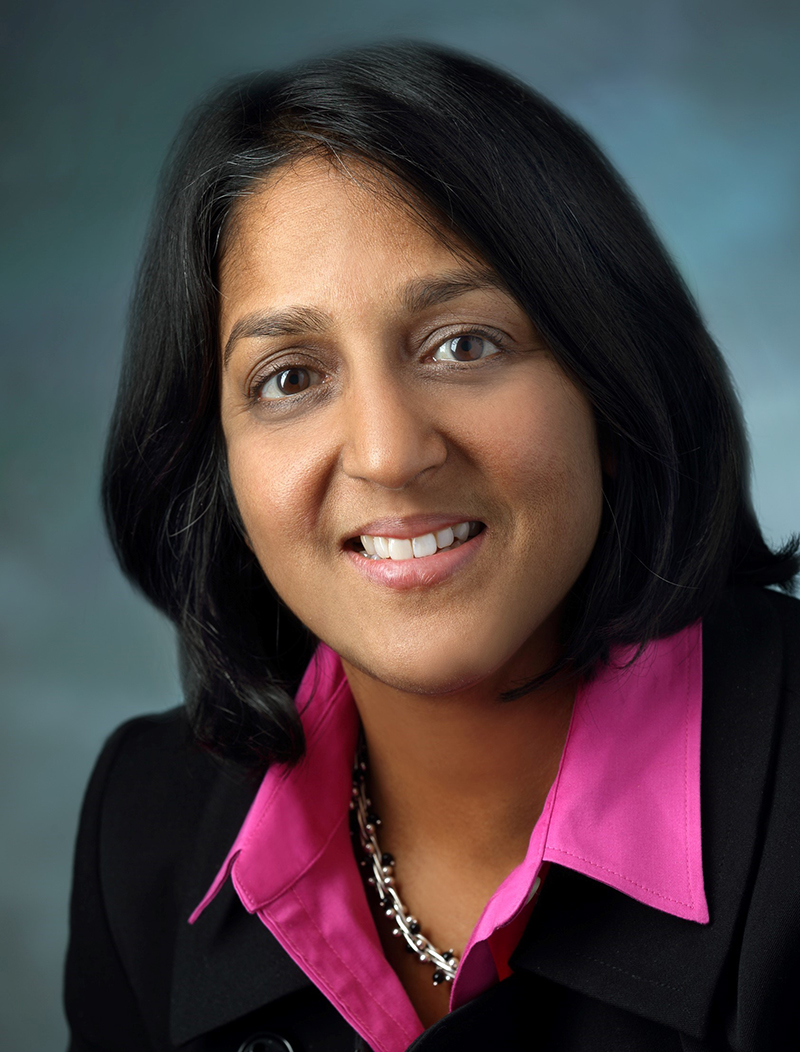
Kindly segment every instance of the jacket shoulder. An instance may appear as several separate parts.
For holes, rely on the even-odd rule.
[[[137,717],[125,722],[112,733],[102,749],[89,784],[88,796],[94,788],[102,794],[106,813],[122,808],[127,819],[133,819],[128,813],[127,800],[135,805],[136,810],[157,806],[162,820],[172,813],[201,805],[202,791],[220,775],[222,768],[218,760],[196,746],[185,709],[178,707],[164,712]]]
[[[72,1033],[72,1049],[109,1048],[139,1052],[162,1045],[158,1036],[168,1032],[172,961],[176,936],[222,860],[251,803],[256,787],[196,746],[186,713],[180,707],[163,713],[135,718],[121,725],[106,742],[95,765],[84,797],[74,861],[69,940],[65,977],[65,1002]]]
[[[119,889],[119,894],[130,895],[133,883],[124,876],[135,872],[140,889],[170,880],[170,900],[178,903],[180,888],[193,887],[198,830],[213,830],[213,840],[205,845],[211,866],[219,864],[243,821],[258,785],[244,772],[226,764],[197,745],[183,707],[159,714],[139,717],[125,723],[111,735],[100,755],[87,792],[87,807],[97,811],[102,868],[110,889]],[[123,914],[130,902],[118,904]]]
[[[766,621],[775,630],[785,631],[791,635],[800,633],[800,599],[788,593],[770,588],[751,586],[730,586],[723,591],[704,619],[704,627],[716,631],[726,628],[733,629],[745,627],[754,620]]]
[[[709,706],[709,738],[704,742],[706,769],[704,823],[704,840],[711,841],[708,878],[712,884],[724,874],[720,890],[731,883],[731,873],[742,865],[729,961],[737,976],[729,988],[728,1029],[734,1047],[748,1050],[800,1048],[800,1018],[795,991],[800,987],[800,847],[797,818],[800,806],[800,599],[765,588],[730,588],[704,623],[704,712]],[[735,847],[742,842],[749,809],[755,829],[752,852],[737,860]]]
[[[791,705],[796,695],[800,676],[800,600],[790,595],[764,588],[748,586],[727,588],[703,620],[704,682],[704,705],[722,706],[730,717],[734,710],[755,706],[764,712],[770,708]]]

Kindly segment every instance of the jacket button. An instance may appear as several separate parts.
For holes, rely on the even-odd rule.
[[[277,1034],[266,1032],[255,1034],[245,1040],[241,1045],[238,1052],[294,1052],[293,1046],[286,1040]]]

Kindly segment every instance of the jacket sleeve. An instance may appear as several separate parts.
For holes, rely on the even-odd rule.
[[[105,798],[110,775],[124,747],[131,724],[125,724],[116,731],[107,742],[95,766],[83,802],[75,853],[70,913],[70,932],[65,971],[64,1000],[70,1031],[69,1052],[150,1052],[152,1046],[112,935],[105,907],[100,864]]]
[[[764,798],[765,830],[743,927],[737,979],[736,1010],[729,1029],[732,1048],[746,1052],[793,1052],[800,1047],[800,603],[777,596],[785,610],[783,705],[774,746],[774,779]]]

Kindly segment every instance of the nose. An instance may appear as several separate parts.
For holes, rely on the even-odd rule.
[[[414,384],[404,383],[402,378],[381,373],[370,382],[365,381],[352,386],[342,404],[342,427],[344,436],[341,455],[342,470],[351,478],[366,481],[388,490],[402,490],[421,475],[441,466],[447,458],[447,442],[439,429],[434,398]]]

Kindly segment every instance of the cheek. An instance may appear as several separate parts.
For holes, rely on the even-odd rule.
[[[514,404],[503,404],[493,415],[493,421],[486,424],[481,437],[484,450],[490,448],[497,473],[509,488],[531,493],[538,491],[580,499],[583,490],[587,497],[599,487],[602,470],[596,428],[591,410],[575,396],[567,401],[563,398],[538,404],[520,399]]]
[[[507,409],[505,426],[494,429],[494,441],[497,454],[493,459],[501,475],[500,483],[516,507],[525,509],[518,522],[526,534],[525,541],[537,548],[539,567],[549,565],[554,574],[573,578],[588,558],[596,540],[602,513],[602,466],[593,414],[583,399],[575,395],[566,400],[561,396],[534,407],[522,404]]]
[[[233,439],[228,441],[228,467],[233,491],[250,544],[265,571],[272,580],[277,567],[287,564],[281,553],[287,548],[295,547],[307,537],[314,524],[316,504],[313,497],[316,487],[314,468],[311,458],[300,459],[287,443],[261,440],[256,436],[254,440],[244,441]]]

